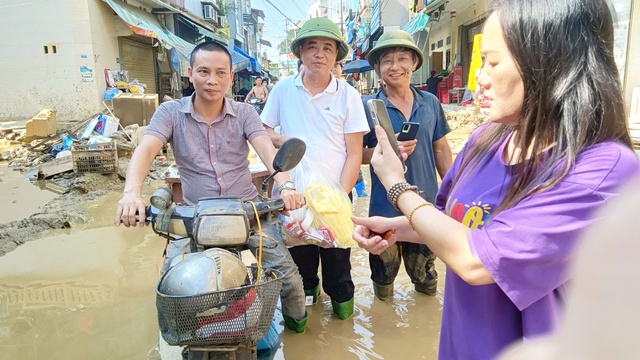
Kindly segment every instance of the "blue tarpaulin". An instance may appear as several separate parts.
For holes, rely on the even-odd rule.
[[[413,19],[400,28],[412,35],[417,32],[424,30],[429,20],[429,16],[423,13],[418,13]]]
[[[246,53],[241,49],[236,46],[234,46],[234,51],[245,57],[249,59],[250,64],[247,68],[248,71],[253,72],[260,73],[261,71],[261,66],[259,62],[257,60]]]

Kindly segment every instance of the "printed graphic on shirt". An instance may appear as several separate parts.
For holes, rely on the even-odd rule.
[[[488,222],[491,215],[492,207],[488,204],[484,204],[480,201],[469,204],[458,203],[458,199],[454,199],[448,203],[446,209],[446,214],[466,226],[472,230],[475,229],[480,228]]]

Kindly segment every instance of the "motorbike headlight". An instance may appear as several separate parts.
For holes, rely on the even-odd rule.
[[[206,198],[198,200],[196,219],[194,226],[194,237],[197,243],[204,246],[233,246],[246,244],[249,237],[249,222],[245,212],[242,200],[240,198],[220,197],[214,198]]]

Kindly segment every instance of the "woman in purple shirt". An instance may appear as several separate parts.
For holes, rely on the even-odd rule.
[[[497,0],[492,3],[485,27],[482,47],[483,67],[477,81],[483,96],[483,106],[489,109],[489,122],[475,132],[444,178],[434,207],[417,194],[418,189],[405,182],[402,166],[379,126],[375,129],[379,142],[371,161],[379,178],[388,191],[389,201],[402,211],[407,217],[385,218],[355,218],[354,238],[362,247],[375,254],[381,253],[398,238],[427,245],[447,266],[439,359],[493,359],[507,344],[550,332],[556,326],[565,298],[565,287],[570,278],[567,267],[580,234],[595,220],[594,211],[615,197],[620,186],[638,172],[640,165],[633,151],[627,127],[619,77],[613,57],[613,32],[611,15],[604,0]]]

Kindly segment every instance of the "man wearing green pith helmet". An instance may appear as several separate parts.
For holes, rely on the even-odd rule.
[[[347,55],[348,47],[335,24],[326,18],[313,18],[305,22],[291,46],[291,51],[304,63],[304,70],[295,77],[289,77],[275,85],[261,116],[263,123],[277,148],[289,137],[299,137],[307,143],[306,158],[327,176],[328,180],[338,182],[349,195],[357,180],[363,153],[362,144],[363,136],[369,129],[359,93],[342,79],[336,79],[331,70],[335,62],[341,60]],[[322,261],[322,286],[326,294],[331,297],[333,312],[341,319],[350,318],[354,311],[354,286],[351,276],[350,249],[331,248],[327,249],[312,245],[289,248],[302,276],[306,294],[316,302],[320,293],[318,271],[319,266]],[[285,318],[285,324],[294,325],[294,320]],[[281,129],[280,135],[273,130],[278,125]]]
[[[424,63],[424,56],[409,33],[401,30],[391,30],[382,35],[367,56],[367,60],[379,76],[381,88],[375,94],[363,97],[363,109],[369,99],[383,100],[395,133],[400,133],[406,122],[418,123],[419,129],[414,139],[399,142],[407,156],[405,163],[407,170],[405,174],[407,181],[418,186],[423,197],[430,202],[434,202],[438,189],[438,174],[442,179],[452,164],[452,154],[445,135],[450,132],[444,112],[437,98],[431,94],[411,86],[411,76]],[[435,266],[436,255],[425,245],[409,243],[400,239],[380,255],[369,254],[369,258],[374,294],[379,300],[385,301],[393,297],[395,279],[403,261],[407,272],[417,292],[432,296],[436,295],[438,275]],[[371,165],[371,191],[369,216],[395,217],[402,214],[388,201],[387,192]],[[378,142],[374,130],[364,137],[364,148],[363,164],[369,164]],[[369,114],[369,125],[373,130],[374,124]]]

